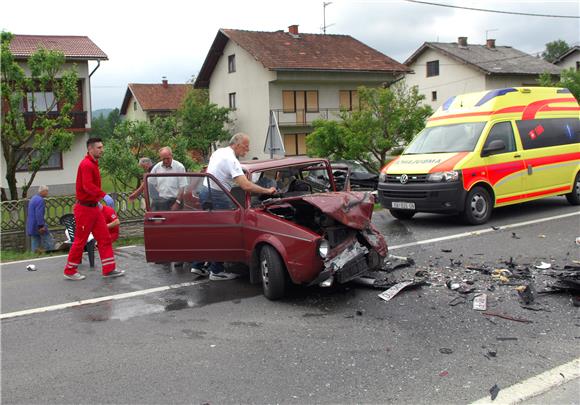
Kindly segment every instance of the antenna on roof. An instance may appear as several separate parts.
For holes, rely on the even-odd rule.
[[[331,4],[333,3],[331,2],[323,2],[323,26],[321,27],[324,35],[325,33],[326,35],[326,28],[336,24],[332,24],[326,25],[326,7]]]

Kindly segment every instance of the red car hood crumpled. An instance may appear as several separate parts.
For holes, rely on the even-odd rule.
[[[332,192],[330,193],[325,193],[300,196],[302,200],[316,207],[334,219],[347,226],[358,230],[362,230],[368,227],[371,220],[374,204],[374,199],[370,193],[362,192]]]

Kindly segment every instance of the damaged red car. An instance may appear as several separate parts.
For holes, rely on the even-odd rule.
[[[205,261],[239,262],[247,264],[251,283],[262,283],[265,296],[270,299],[278,299],[284,296],[288,283],[309,286],[348,282],[368,271],[380,268],[387,254],[387,243],[371,222],[375,198],[368,192],[354,192],[337,190],[329,163],[324,159],[295,157],[275,160],[241,162],[248,179],[264,187],[277,187],[278,193],[272,196],[252,195],[235,186],[229,191],[208,173],[146,174],[146,208],[144,227],[146,258],[148,262]],[[211,190],[223,190],[228,200],[212,201]],[[208,197],[201,201],[199,195],[203,187],[210,191]]]

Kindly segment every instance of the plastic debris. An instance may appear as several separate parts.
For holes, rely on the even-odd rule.
[[[498,226],[492,226],[490,227],[494,230],[499,230],[502,229]]]
[[[496,383],[493,387],[491,387],[489,391],[491,395],[491,399],[492,401],[496,399],[500,390],[500,389]]]
[[[484,293],[480,294],[478,294],[474,297],[473,304],[473,309],[476,310],[481,311],[485,311],[487,308],[487,295]]]
[[[447,253],[451,253],[452,251],[452,249],[441,249],[441,252]]]
[[[535,298],[534,294],[535,292],[533,286],[529,285],[524,285],[516,287],[516,290],[523,304],[528,305],[534,302]]]
[[[380,298],[386,301],[389,301],[402,290],[405,288],[410,286],[414,284],[414,281],[410,280],[411,281],[404,281],[397,284],[385,291],[378,295]]]
[[[445,354],[452,354],[453,352],[453,350],[449,348],[440,348],[439,351],[440,353]]]
[[[538,235],[539,238],[546,238],[546,235],[542,234]]]
[[[501,341],[516,341],[519,339],[516,337],[496,337],[496,340]]]
[[[544,270],[547,269],[551,268],[551,264],[542,261],[540,264],[535,266],[535,268]]]
[[[36,271],[37,269],[36,265],[32,264],[28,264],[26,268],[29,271]]]
[[[449,372],[446,370],[444,370],[440,372],[439,375],[440,377],[444,377],[448,376]]]
[[[512,238],[517,239],[522,239],[514,232],[512,232]]]

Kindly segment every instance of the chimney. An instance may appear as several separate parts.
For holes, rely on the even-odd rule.
[[[162,78],[162,82],[163,88],[168,88],[168,81],[166,77],[164,75]]]
[[[461,47],[467,47],[467,37],[458,37],[458,46]]]
[[[298,26],[299,25],[290,25],[288,28],[289,33],[295,35],[299,35]]]
[[[487,39],[486,42],[486,47],[489,49],[495,49],[495,39]]]

